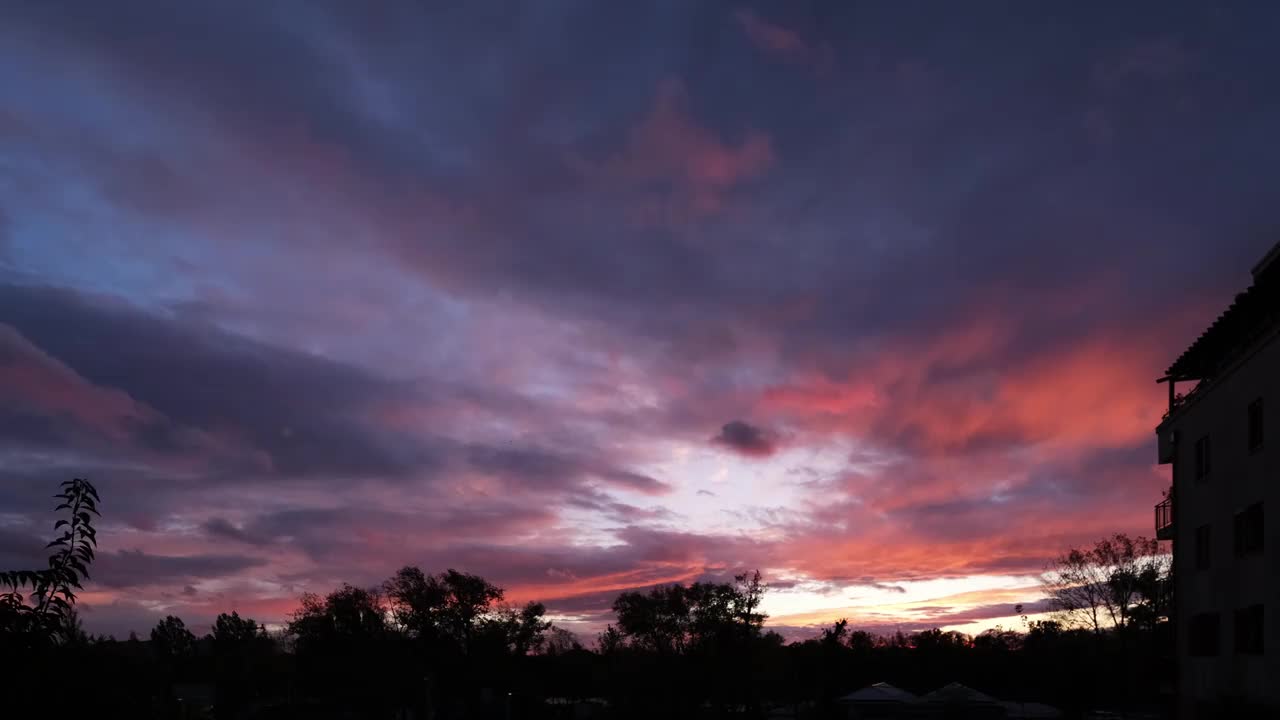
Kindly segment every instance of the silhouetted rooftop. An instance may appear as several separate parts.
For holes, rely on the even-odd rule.
[[[1245,291],[1237,295],[1232,304],[1214,322],[1166,371],[1166,377],[1175,380],[1198,380],[1211,377],[1240,351],[1248,347],[1263,334],[1280,323],[1280,261],[1280,242],[1253,268],[1254,283]]]
[[[919,699],[911,693],[884,682],[879,682],[848,694],[840,698],[841,702],[864,703],[905,703],[914,702]]]
[[[957,682],[952,682],[925,695],[923,699],[928,702],[951,704],[982,705],[1000,703],[997,699]]]

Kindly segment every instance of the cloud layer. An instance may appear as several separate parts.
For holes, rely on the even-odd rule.
[[[23,4],[0,33],[0,396],[0,536],[4,562],[38,562],[50,487],[69,476],[90,476],[103,490],[103,557],[86,602],[89,627],[122,633],[166,612],[200,623],[235,607],[278,622],[300,592],[378,580],[405,563],[478,572],[584,628],[600,623],[617,591],[760,568],[777,584],[770,611],[796,628],[857,608],[864,623],[979,623],[1035,598],[1029,578],[1065,545],[1115,531],[1145,532],[1166,476],[1152,463],[1151,432],[1163,408],[1154,377],[1247,278],[1247,268],[1272,241],[1271,171],[1278,166],[1268,10],[1159,12],[1108,9],[1105,31],[1087,7],[1057,19],[970,6],[924,25],[892,8],[566,3],[509,14],[480,3],[447,12],[399,2],[365,14],[333,2],[270,7],[234,2],[196,9],[133,1],[107,10],[70,3]]]

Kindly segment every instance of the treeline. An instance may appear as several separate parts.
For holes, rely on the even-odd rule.
[[[1022,622],[1018,632],[997,628],[973,637],[937,629],[881,636],[854,629],[843,619],[807,641],[790,643],[766,627],[761,605],[766,589],[759,573],[743,573],[729,581],[671,585],[620,593],[612,605],[616,621],[596,637],[584,640],[548,621],[542,604],[506,604],[503,589],[476,575],[450,570],[433,574],[408,566],[375,588],[344,585],[323,596],[305,594],[286,626],[270,635],[261,624],[233,613],[218,616],[209,635],[198,638],[178,617],[166,617],[144,638],[116,639],[87,636],[74,612],[75,594],[92,558],[96,493],[87,483],[65,487],[62,508],[81,514],[54,543],[49,570],[0,573],[10,591],[0,595],[0,636],[5,708],[14,715],[161,718],[399,718],[764,717],[781,713],[798,718],[845,717],[839,696],[880,680],[920,694],[957,680],[1001,699],[1046,702],[1072,712],[1102,706],[1151,708],[1172,676],[1167,565],[1153,543],[1118,536],[1064,555],[1046,578],[1059,620]]]
[[[403,717],[472,718],[635,717],[761,717],[780,708],[801,717],[843,717],[839,696],[874,682],[885,681],[920,694],[956,680],[1001,698],[1052,703],[1067,710],[1109,706],[1150,706],[1168,677],[1160,626],[1133,625],[1096,632],[1051,621],[1025,622],[1023,633],[998,628],[973,637],[937,629],[880,636],[837,622],[814,638],[789,644],[765,626],[759,604],[765,589],[758,574],[738,576],[733,582],[667,586],[620,594],[613,604],[617,621],[588,643],[546,621],[542,605],[507,606],[501,589],[479,577],[451,570],[434,575],[406,567],[378,589],[343,586],[324,596],[307,595],[283,631],[270,636],[260,624],[234,613],[218,617],[209,636],[198,638],[176,617],[166,617],[144,639],[89,638],[73,621],[16,673],[14,688],[44,688],[51,694],[65,682],[75,683],[75,696],[55,696],[58,704],[123,717],[199,717],[202,711],[219,718],[286,717]]]

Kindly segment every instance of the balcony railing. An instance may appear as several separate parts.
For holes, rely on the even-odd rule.
[[[1154,510],[1155,528],[1157,538],[1163,540],[1171,540],[1174,534],[1173,519],[1173,497],[1171,495],[1163,501],[1155,505]]]

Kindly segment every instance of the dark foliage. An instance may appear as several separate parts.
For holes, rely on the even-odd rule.
[[[180,618],[173,616],[167,616],[151,630],[150,637],[152,650],[162,659],[171,664],[178,664],[194,655],[196,636],[186,628],[184,623]]]
[[[8,588],[0,597],[0,637],[6,648],[24,648],[30,651],[66,638],[65,632],[76,600],[75,591],[82,589],[81,582],[89,578],[88,565],[93,562],[97,543],[93,517],[99,515],[97,490],[86,480],[79,478],[62,483],[55,512],[65,512],[65,517],[56,521],[54,531],[63,531],[46,546],[54,551],[48,558],[48,567],[40,570],[19,570],[0,572],[0,588]]]
[[[1167,573],[1149,558],[1148,545],[1115,537],[1080,555],[1114,563],[1100,579],[1098,609],[1120,622],[1094,627],[1090,609],[1078,625],[1024,619],[1021,633],[997,627],[974,637],[936,629],[878,637],[840,620],[805,642],[790,643],[765,627],[760,605],[766,589],[759,573],[741,574],[728,581],[663,586],[619,594],[613,605],[616,619],[588,650],[574,634],[547,621],[542,604],[505,605],[503,590],[480,577],[450,569],[434,575],[407,566],[376,589],[345,585],[324,596],[307,594],[281,634],[270,636],[262,625],[235,612],[217,616],[210,635],[199,639],[179,617],[167,616],[150,632],[149,641],[93,638],[83,632],[72,605],[92,554],[97,494],[82,480],[64,485],[59,510],[69,511],[48,570],[5,573],[5,638],[26,653],[6,652],[6,676],[24,691],[7,695],[13,713],[57,709],[57,715],[150,718],[389,718],[406,716],[446,718],[677,717],[763,717],[780,712],[796,718],[845,718],[840,695],[881,680],[920,694],[957,680],[1003,699],[1048,702],[1075,714],[1098,706],[1153,708],[1171,671]]]

